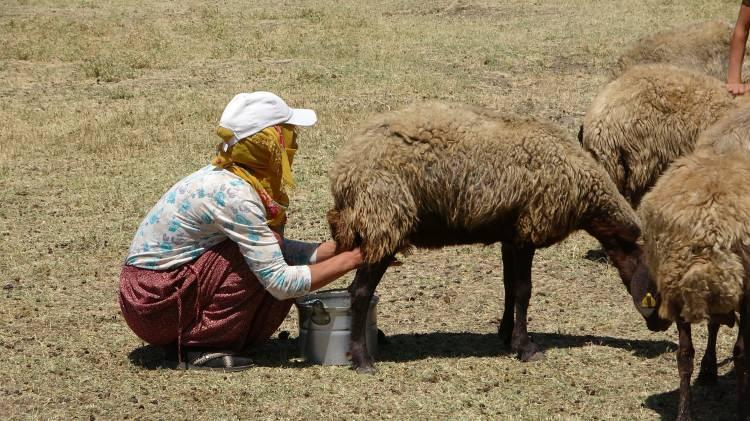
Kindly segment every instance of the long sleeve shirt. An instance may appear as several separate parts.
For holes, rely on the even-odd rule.
[[[253,187],[237,176],[227,171],[209,165],[182,179],[166,192],[150,211],[140,225],[133,240],[125,264],[155,270],[169,270],[196,259],[210,248],[227,239],[236,242],[250,269],[269,293],[281,300],[304,295],[310,291],[311,276],[308,264],[317,244],[285,240],[286,256],[266,221],[265,208]]]

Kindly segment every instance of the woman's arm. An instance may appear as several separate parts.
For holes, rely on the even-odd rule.
[[[315,262],[323,262],[336,255],[336,243],[333,241],[327,241],[320,244],[315,253],[316,257]]]
[[[322,288],[348,272],[360,266],[363,262],[363,257],[358,247],[353,250],[343,252],[331,256],[324,261],[310,266],[311,278],[311,283],[310,292]]]
[[[281,236],[275,235],[281,246],[286,262],[291,265],[310,265],[311,279],[310,292],[323,287],[348,272],[358,267],[362,262],[361,252],[357,249],[336,254],[336,244],[332,240],[321,243],[312,243],[282,238]]]
[[[235,200],[229,201],[223,206],[211,209],[216,216],[215,224],[229,239],[237,243],[246,263],[267,291],[279,300],[298,297],[328,284],[359,265],[362,258],[358,250],[348,251],[332,257],[332,244],[326,244],[321,251],[322,257],[327,259],[323,262],[311,265],[291,265],[286,262],[277,236],[267,224],[262,203],[248,190],[234,192]],[[289,242],[282,240],[283,244]]]
[[[742,83],[742,68],[750,26],[750,8],[743,0],[730,42],[729,61],[727,79],[727,88],[733,95],[741,95],[747,92],[750,87]]]
[[[313,243],[283,238],[277,235],[277,239],[281,245],[285,260],[291,265],[303,265],[319,263],[324,261],[335,255],[336,247],[335,242],[331,241],[327,241],[322,243]]]

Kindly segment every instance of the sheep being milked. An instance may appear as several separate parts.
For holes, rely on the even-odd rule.
[[[375,117],[340,150],[330,174],[334,206],[328,215],[333,237],[340,249],[361,248],[365,262],[358,270],[350,289],[352,300],[351,354],[353,366],[362,372],[373,371],[373,360],[364,345],[365,319],[370,298],[395,254],[413,247],[428,248],[477,243],[502,243],[503,277],[505,289],[505,307],[498,334],[523,361],[540,359],[543,355],[527,334],[527,310],[531,294],[531,267],[535,250],[558,243],[576,230],[583,229],[599,241],[618,270],[637,307],[652,330],[665,330],[670,324],[658,317],[649,298],[656,295],[655,285],[647,285],[648,276],[639,244],[640,230],[637,216],[605,172],[571,136],[552,123],[469,106],[429,102]]]

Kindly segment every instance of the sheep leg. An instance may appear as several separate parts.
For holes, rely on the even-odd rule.
[[[677,361],[680,380],[679,399],[677,421],[683,421],[690,420],[690,390],[693,367],[694,350],[691,335],[691,325],[685,321],[679,320],[677,325],[679,336],[679,344],[677,354]]]
[[[354,279],[349,289],[351,296],[351,312],[352,322],[350,340],[350,351],[353,368],[359,373],[371,374],[375,372],[373,359],[366,347],[366,330],[367,316],[373,294],[393,258],[388,258],[374,264],[363,264],[357,271]]]
[[[750,320],[748,320],[748,304],[746,300],[742,305],[740,317],[738,337],[733,350],[734,363],[737,382],[738,419],[744,420],[750,417],[748,405],[750,397],[750,388],[747,369],[750,365],[748,354],[744,351],[750,346],[750,331],[748,327]]]
[[[716,384],[718,377],[716,346],[717,337],[720,326],[719,322],[712,321],[708,321],[708,339],[706,349],[702,359],[699,374],[696,380],[698,382],[707,385]]]
[[[515,257],[513,247],[507,244],[503,243],[501,249],[503,265],[503,280],[505,293],[504,296],[504,309],[502,319],[498,329],[498,334],[506,347],[510,346],[514,327],[515,296],[514,281],[516,276],[514,264]]]
[[[531,267],[535,251],[535,247],[514,247],[514,266],[515,270],[514,289],[516,320],[514,324],[511,341],[511,349],[518,354],[520,359],[524,362],[542,360],[544,356],[535,343],[533,343],[527,332],[527,313],[532,289],[531,276]]]

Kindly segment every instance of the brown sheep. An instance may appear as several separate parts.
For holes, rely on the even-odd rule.
[[[449,245],[502,242],[503,274],[506,296],[499,334],[525,362],[543,357],[527,334],[526,315],[531,292],[531,263],[536,249],[558,243],[575,230],[584,229],[600,241],[617,268],[634,301],[652,329],[661,330],[670,325],[659,319],[653,308],[641,308],[645,294],[656,295],[655,286],[646,286],[647,272],[637,241],[640,233],[637,217],[607,175],[573,138],[552,123],[502,114],[476,107],[436,103],[414,105],[401,111],[378,116],[341,148],[330,174],[334,206],[328,215],[333,237],[341,250],[360,246],[367,262],[358,270],[350,289],[352,296],[351,352],[353,365],[361,372],[373,371],[373,361],[364,345],[367,304],[394,255],[411,247],[435,248]]]
[[[595,98],[584,118],[582,144],[604,167],[620,191],[633,206],[637,207],[642,197],[672,161],[692,151],[699,134],[733,108],[748,101],[745,97],[732,98],[720,80],[694,71],[663,64],[633,66],[616,80],[607,85]]]
[[[736,149],[731,153],[717,154],[708,146],[674,162],[643,200],[639,210],[643,222],[644,246],[650,270],[657,283],[661,300],[658,310],[660,317],[678,322],[679,342],[677,357],[680,378],[679,419],[688,419],[690,415],[690,381],[693,369],[693,351],[690,324],[706,320],[718,331],[718,322],[733,325],[736,311],[740,313],[740,332],[734,351],[739,393],[738,398],[740,416],[748,416],[747,405],[750,400],[750,391],[746,369],[748,362],[744,350],[749,344],[750,304],[747,299],[750,270],[750,154]],[[709,336],[709,347],[702,366],[708,357],[715,359],[715,352],[710,356],[711,347],[715,347],[715,330]]]
[[[635,41],[619,58],[611,73],[613,78],[618,77],[632,66],[641,64],[660,63],[671,64],[700,72],[721,80],[726,80],[728,64],[729,44],[733,28],[729,23],[718,21],[695,23],[653,34]]]
[[[695,150],[708,150],[716,154],[733,153],[750,152],[750,103],[745,103],[729,112],[722,118],[703,132],[696,141]]]

